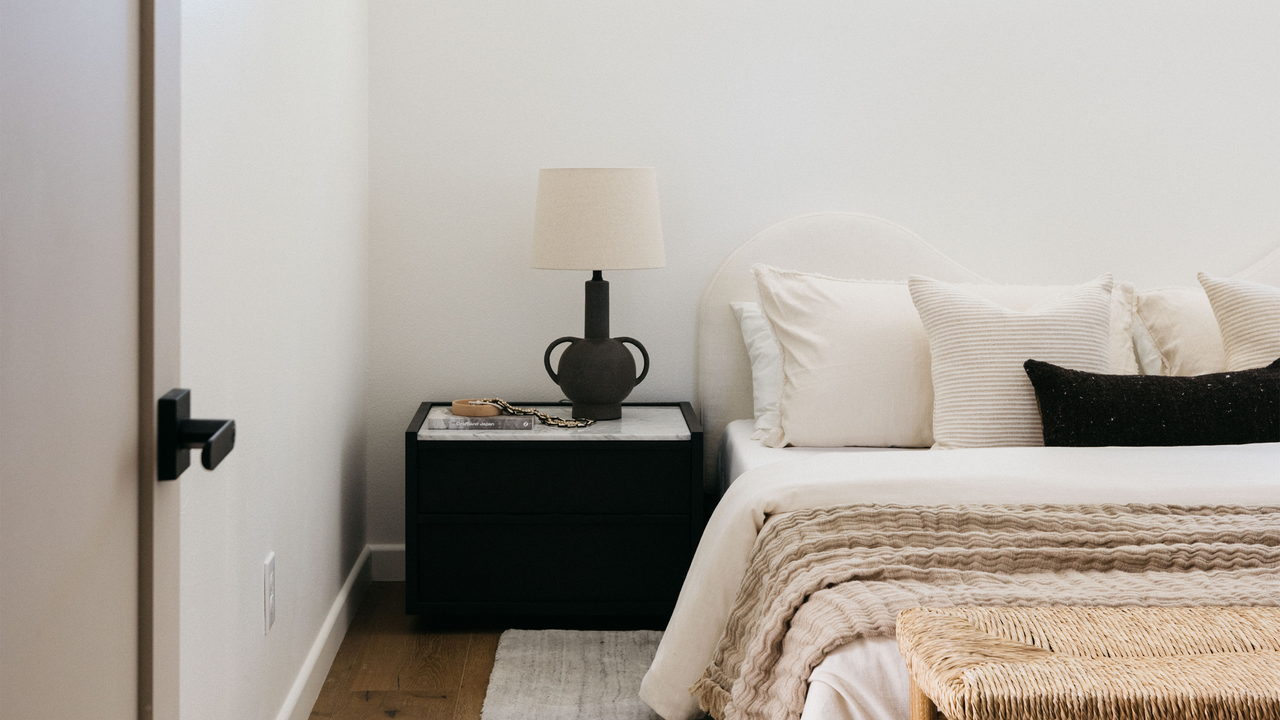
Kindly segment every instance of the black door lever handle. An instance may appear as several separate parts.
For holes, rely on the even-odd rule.
[[[235,437],[235,420],[225,420],[187,419],[180,422],[179,433],[181,446],[186,449],[202,447],[201,457],[203,466],[211,471],[234,449]]]
[[[233,450],[235,443],[235,420],[190,419],[190,389],[174,389],[159,399],[157,416],[158,422],[158,475],[160,480],[175,480],[190,464],[190,449],[200,447],[202,464],[207,470],[212,470]]]

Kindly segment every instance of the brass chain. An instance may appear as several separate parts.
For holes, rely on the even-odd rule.
[[[474,404],[487,404],[495,406],[507,413],[515,415],[533,415],[544,425],[563,428],[571,428],[588,427],[595,424],[596,420],[588,419],[568,419],[552,416],[532,408],[522,408],[513,406],[505,401],[498,398],[486,398],[471,402]]]

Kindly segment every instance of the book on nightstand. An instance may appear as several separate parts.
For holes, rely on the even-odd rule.
[[[453,415],[451,411],[447,410],[439,416],[429,416],[426,421],[426,429],[431,430],[531,430],[538,421],[532,416],[503,415],[484,417],[469,417]]]

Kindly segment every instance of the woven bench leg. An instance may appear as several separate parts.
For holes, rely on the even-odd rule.
[[[935,704],[917,685],[913,678],[910,685],[910,720],[940,720],[940,714]]]

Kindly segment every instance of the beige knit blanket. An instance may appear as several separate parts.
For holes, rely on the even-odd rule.
[[[761,530],[723,635],[704,675],[690,690],[704,709],[720,720],[799,719],[811,671],[834,649],[862,636],[893,636],[897,612],[917,606],[1280,606],[1280,507],[1109,505],[913,506],[853,505],[785,513],[769,518]]]

